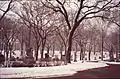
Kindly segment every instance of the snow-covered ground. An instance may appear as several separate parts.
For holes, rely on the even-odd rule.
[[[120,62],[104,62],[108,64],[120,65]]]
[[[47,67],[30,67],[32,68],[25,67],[21,68],[23,67],[15,68],[0,68],[0,78],[19,78],[26,77],[39,78],[43,78],[54,77],[67,76],[72,75],[76,73],[78,72],[76,71],[81,71],[94,68],[103,67],[108,66],[108,65],[102,62],[94,63],[96,62],[87,62],[81,63],[81,61],[77,62],[72,62],[72,64],[65,65],[61,66]]]

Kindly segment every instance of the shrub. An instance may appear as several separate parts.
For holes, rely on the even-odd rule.
[[[23,61],[13,61],[12,63],[12,67],[25,67],[26,66],[24,62],[23,64]]]
[[[3,56],[0,52],[0,64],[2,64],[5,60],[4,54]]]
[[[27,57],[22,61],[24,62],[26,67],[34,67],[35,61],[33,57]]]

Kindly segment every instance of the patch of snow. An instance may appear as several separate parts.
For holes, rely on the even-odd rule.
[[[0,68],[0,78],[21,78],[25,77],[38,78],[43,78],[54,77],[67,76],[72,75],[76,73],[78,72],[76,71],[81,71],[94,68],[103,67],[108,66],[108,65],[104,63],[102,63],[98,62],[100,63],[88,62],[81,63],[81,61],[78,62],[72,62],[72,64],[65,65],[61,66],[47,67],[33,67],[29,68],[27,67],[11,68]]]
[[[112,64],[119,64],[120,66],[120,62],[107,62],[105,63]]]

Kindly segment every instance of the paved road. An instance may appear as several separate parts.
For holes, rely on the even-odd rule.
[[[120,79],[120,66],[110,66],[106,67],[99,68],[93,69],[91,69],[83,71],[80,71],[72,76],[63,77],[51,78],[43,78],[46,79],[80,79],[83,78],[81,79],[95,78],[97,79],[102,78],[109,78],[107,79],[111,78],[116,79],[114,78]]]

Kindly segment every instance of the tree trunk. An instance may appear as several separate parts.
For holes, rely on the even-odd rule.
[[[119,49],[116,53],[116,62],[120,61],[119,60],[119,54],[118,53]]]
[[[23,58],[23,40],[21,43],[21,55]]]
[[[53,54],[52,52],[52,57],[54,57],[55,51],[55,44],[53,44],[52,50]]]
[[[60,47],[60,51],[61,59],[62,61],[62,57],[63,53],[62,55],[63,48],[62,44]]]
[[[45,45],[46,41],[46,39],[42,39],[42,43],[41,54],[41,58],[43,58]]]
[[[79,43],[78,42],[80,49],[80,60],[83,60],[84,56],[83,58],[83,45],[81,41],[81,39]]]
[[[70,61],[71,57],[71,55],[72,43],[73,32],[70,32],[69,36],[68,37],[68,46],[66,54],[67,59],[67,63],[71,63],[71,59]]]
[[[77,52],[74,52],[74,62],[77,62]]]
[[[29,32],[28,43],[27,52],[27,56],[31,55],[28,53],[32,53],[28,50],[31,48],[31,33],[32,29],[30,24]]]
[[[75,46],[76,46],[76,51],[74,53],[74,62],[77,62],[77,50],[78,52],[77,46],[77,42]]]
[[[49,45],[47,48],[47,53],[49,56],[50,49]]]
[[[30,25],[29,32],[29,36],[28,43],[29,49],[31,45],[31,33],[32,29]]]
[[[91,52],[91,51],[89,49],[88,59],[90,62]]]
[[[104,44],[103,46],[104,42],[104,38],[102,33],[102,39],[101,43],[102,41],[101,50],[101,60],[103,60],[103,48]],[[103,30],[102,31],[103,33]]]
[[[81,50],[80,54],[81,58],[79,59],[83,60],[84,58],[83,48],[83,44],[81,44]]]
[[[10,61],[12,57],[12,50],[10,50]]]
[[[76,21],[73,27],[69,32],[68,39],[68,46],[66,54],[67,52],[66,56],[67,54],[66,58],[67,56],[67,62],[70,63],[71,63],[70,59],[71,55],[72,43],[73,38],[72,38],[74,34],[75,31],[84,18],[81,18],[77,23]]]
[[[103,43],[102,41],[102,45],[101,56],[101,60],[103,60]]]
[[[36,62],[38,60],[38,56],[39,46],[38,44],[36,48],[35,54]]]
[[[94,52],[94,60],[96,60],[96,54],[95,56],[96,52],[96,46],[94,42],[93,54]]]
[[[22,29],[21,37],[22,35],[21,40],[22,38],[21,43],[21,55],[23,58],[23,44],[24,46],[23,42],[24,44],[23,39],[23,25],[21,29]]]
[[[90,60],[92,48],[90,44],[89,46],[88,57],[89,62],[91,59]]]
[[[64,47],[65,51],[64,55],[66,56],[67,52],[67,48],[65,44],[65,49]]]
[[[111,50],[109,52],[110,61],[114,61],[113,52],[113,47],[111,45]]]
[[[60,49],[60,53],[61,57],[60,59],[62,60],[62,51]]]
[[[5,61],[5,66],[8,67],[8,63],[9,65],[8,60],[9,51],[8,47],[8,43],[6,43],[5,46],[5,52],[6,56]]]
[[[43,58],[44,50],[44,48],[42,46],[41,53],[41,58]]]
[[[7,49],[6,54],[6,58],[5,62],[6,61],[5,65],[6,65],[7,68],[9,63],[8,62],[8,57],[9,51]]]
[[[82,60],[82,55],[80,50],[80,60]]]

